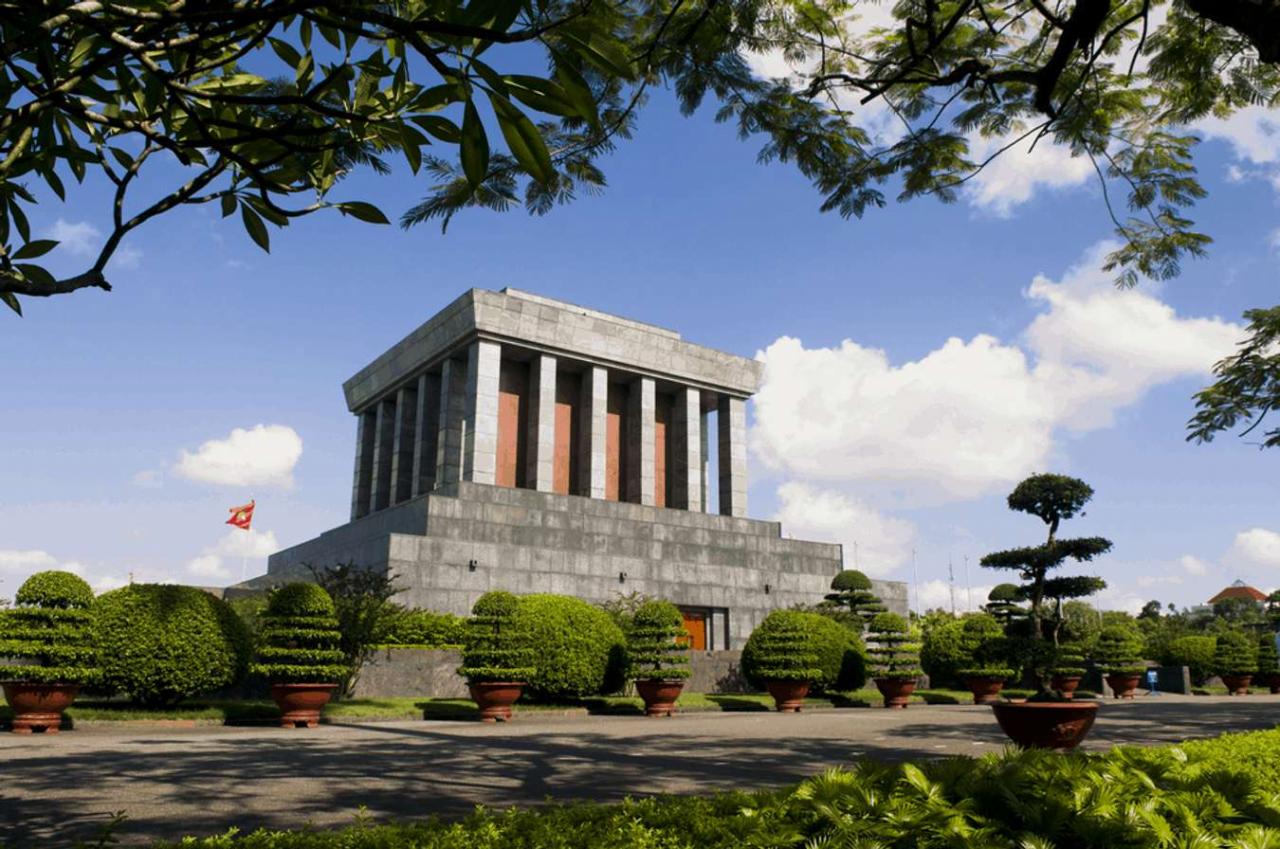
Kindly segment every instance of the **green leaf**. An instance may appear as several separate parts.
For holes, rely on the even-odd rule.
[[[382,224],[389,224],[390,222],[382,211],[372,204],[358,201],[336,203],[337,208],[343,213],[369,223]]]
[[[133,167],[134,159],[130,154],[120,149],[113,147],[107,148],[113,156],[122,167],[127,170]]]
[[[53,289],[56,285],[56,280],[52,274],[42,267],[37,265],[21,263],[18,263],[13,266],[20,271],[24,277],[40,285]]]
[[[461,139],[461,131],[456,123],[444,117],[433,115],[414,115],[410,120],[440,140],[450,144],[458,144]]]
[[[222,217],[227,217],[235,212],[237,204],[237,200],[235,196],[231,194],[224,194],[220,200]]]
[[[279,58],[291,67],[296,69],[300,64],[302,60],[301,54],[290,44],[280,39],[273,37],[269,39],[272,48]]]
[[[253,240],[257,244],[265,251],[269,253],[269,235],[263,220],[248,205],[242,202],[240,207],[244,226],[247,232]]]
[[[487,175],[490,152],[488,141],[483,125],[473,101],[468,100],[464,110],[464,118],[461,130],[460,149],[462,167],[468,183],[474,188],[478,187]]]
[[[577,111],[585,117],[592,129],[598,132],[601,128],[596,100],[590,86],[577,70],[557,56],[556,67],[556,78],[570,101],[576,107]]]
[[[576,47],[585,60],[602,71],[629,81],[636,77],[636,69],[622,44],[616,40],[599,34],[594,34],[587,40],[572,33],[564,32],[561,36]]]
[[[528,106],[541,112],[568,117],[577,117],[589,120],[595,113],[594,108],[583,114],[577,105],[562,86],[550,80],[537,77],[521,75],[510,75],[505,78],[507,93]]]
[[[2,301],[11,309],[21,317],[22,312],[20,303],[15,294],[8,292],[0,292],[0,301]]]
[[[27,243],[13,254],[13,259],[32,259],[43,255],[47,253],[60,243],[56,240],[46,240],[37,240]]]
[[[490,93],[489,98],[494,108],[503,135],[512,154],[523,168],[540,183],[549,184],[555,180],[556,174],[548,151],[540,133],[530,120],[506,98]]]

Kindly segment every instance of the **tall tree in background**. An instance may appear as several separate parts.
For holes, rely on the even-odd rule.
[[[20,311],[20,299],[110,287],[106,265],[127,234],[181,205],[218,203],[224,215],[239,214],[250,237],[266,249],[269,228],[330,207],[364,221],[387,222],[381,210],[358,200],[330,199],[336,183],[354,167],[384,168],[390,155],[431,176],[425,199],[401,218],[406,225],[448,218],[466,206],[507,209],[521,202],[536,214],[605,184],[595,159],[629,134],[650,85],[670,85],[687,114],[712,97],[718,118],[763,141],[761,160],[792,162],[822,192],[822,209],[856,217],[895,194],[900,201],[927,194],[948,202],[993,160],[1034,143],[1056,143],[1093,163],[1120,245],[1107,261],[1122,284],[1177,275],[1183,258],[1201,255],[1209,241],[1187,215],[1203,191],[1192,164],[1196,137],[1185,128],[1198,119],[1280,102],[1280,0],[901,0],[891,6],[865,0],[481,0],[471,2],[270,0],[87,2],[0,2],[0,300]],[[113,184],[110,231],[99,255],[79,273],[57,279],[40,260],[56,243],[32,236],[27,214],[36,203],[65,198],[66,179],[84,180],[91,171]],[[762,79],[749,62],[758,55],[782,56],[794,70],[786,79]],[[135,198],[141,172],[175,173],[181,175],[157,196]]]

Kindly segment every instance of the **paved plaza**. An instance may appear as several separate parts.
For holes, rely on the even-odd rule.
[[[789,716],[766,712],[690,714],[664,721],[635,717],[523,717],[507,725],[454,722],[364,722],[294,732],[262,727],[97,725],[45,739],[0,733],[0,844],[10,849],[92,837],[111,812],[124,811],[129,816],[120,838],[126,843],[239,828],[321,826],[349,823],[363,805],[374,819],[464,814],[478,804],[497,807],[576,799],[617,800],[629,794],[708,793],[721,789],[775,787],[862,757],[893,759],[998,752],[1006,742],[986,707],[916,705],[905,712],[870,709],[829,710]],[[1275,726],[1280,718],[1280,697],[1256,696],[1246,698],[1166,696],[1105,705],[1086,748],[1097,750],[1119,743],[1158,743]]]

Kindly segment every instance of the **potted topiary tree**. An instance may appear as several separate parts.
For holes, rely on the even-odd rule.
[[[319,724],[321,710],[330,700],[339,683],[349,672],[339,645],[341,637],[332,597],[317,584],[298,582],[284,585],[271,592],[263,619],[260,648],[250,671],[269,680],[271,696],[281,711],[280,726],[286,728],[315,727]]]
[[[1133,626],[1126,624],[1112,624],[1104,627],[1100,633],[1094,653],[1094,658],[1104,674],[1107,684],[1111,688],[1116,699],[1134,699],[1145,668],[1141,661],[1142,643],[1140,635]]]
[[[869,623],[869,652],[874,681],[884,699],[885,708],[905,709],[915,688],[916,680],[921,674],[919,658],[920,645],[912,639],[907,622],[899,615],[888,611],[876,615]]]
[[[1275,634],[1269,631],[1260,636],[1258,646],[1258,681],[1268,687],[1271,694],[1280,694],[1280,657],[1277,648]]]
[[[1065,643],[1060,646],[1051,669],[1051,688],[1060,694],[1063,699],[1072,700],[1086,671],[1084,664],[1084,653],[1078,645]]]
[[[1060,523],[1079,514],[1092,497],[1093,489],[1082,480],[1056,474],[1039,474],[1022,481],[1007,498],[1008,508],[1038,517],[1047,527],[1047,539],[1040,545],[994,552],[981,558],[982,567],[1015,571],[1024,580],[1018,595],[1029,603],[1027,611],[1033,668],[1039,679],[1039,692],[1022,703],[998,702],[991,706],[1002,729],[1018,746],[1069,750],[1080,744],[1095,720],[1098,703],[1065,698],[1050,686],[1054,668],[1061,665],[1058,661],[1058,636],[1063,618],[1057,609],[1049,617],[1048,599],[1077,598],[1102,584],[1098,578],[1050,578],[1048,574],[1070,560],[1086,562],[1111,550],[1111,541],[1098,537],[1059,539]]]
[[[974,704],[989,704],[997,700],[1006,680],[1014,676],[1016,671],[1010,667],[1006,658],[1004,630],[999,620],[992,614],[981,613],[968,616],[962,621],[960,640],[962,653],[966,662],[957,672],[973,695]]]
[[[1257,643],[1241,630],[1230,630],[1218,636],[1214,659],[1214,672],[1220,676],[1230,695],[1248,695],[1249,689],[1258,667]]]
[[[520,600],[508,591],[491,591],[481,596],[472,607],[472,617],[468,620],[463,653],[463,664],[457,671],[467,679],[471,697],[479,707],[481,720],[486,722],[507,721],[512,717],[512,706],[519,697],[526,683],[534,674],[533,657],[526,634],[514,623]]]
[[[6,699],[15,714],[11,728],[16,733],[58,733],[64,711],[72,704],[81,686],[94,682],[98,677],[91,631],[90,610],[94,597],[90,586],[76,575],[62,571],[47,571],[33,574],[20,587],[15,597],[16,608],[0,612],[0,656],[16,662],[11,665],[0,666],[0,679]]]
[[[1026,610],[1018,603],[1023,601],[1021,587],[1011,583],[1001,583],[992,588],[988,595],[988,602],[985,606],[986,612],[995,617],[1002,625],[1006,625],[1013,619],[1026,615]]]
[[[841,607],[846,608],[857,617],[864,630],[871,618],[886,610],[879,597],[874,593],[871,580],[859,570],[844,570],[837,574],[830,584],[832,592],[824,596],[826,600]]]
[[[818,663],[818,651],[810,637],[811,632],[803,614],[797,611],[775,610],[769,614],[751,634],[743,650],[742,667],[748,680],[764,686],[773,698],[778,712],[799,712],[812,683],[824,674]]]
[[[687,635],[680,610],[668,601],[653,600],[640,604],[630,622],[627,633],[627,656],[629,677],[635,680],[637,691],[644,701],[646,716],[671,716],[684,683],[690,674]]]

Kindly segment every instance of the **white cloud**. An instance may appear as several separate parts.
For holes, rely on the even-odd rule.
[[[137,248],[129,245],[122,245],[116,249],[112,256],[110,262],[111,267],[130,270],[138,268],[144,252]]]
[[[895,366],[884,352],[847,339],[835,348],[806,348],[798,338],[782,337],[757,355],[765,367],[763,384],[756,400],[751,446],[766,465],[784,478],[827,485],[891,485],[907,493],[907,502],[969,499],[1001,488],[1047,465],[1061,430],[1085,431],[1109,426],[1118,410],[1137,401],[1149,388],[1180,377],[1207,374],[1213,363],[1231,350],[1244,333],[1240,327],[1217,319],[1183,318],[1147,290],[1117,290],[1099,266],[1110,244],[1097,245],[1058,282],[1037,276],[1025,295],[1042,309],[1015,345],[981,333],[967,341],[954,337],[917,360]]]
[[[882,514],[864,502],[836,491],[816,489],[805,484],[792,482],[778,488],[780,507],[775,518],[782,522],[787,531],[805,539],[836,542],[843,544],[844,563],[846,568],[859,568],[868,575],[878,577],[889,573],[909,559],[915,531],[911,523]]]
[[[0,572],[25,572],[30,573],[41,570],[54,568],[58,561],[53,555],[45,550],[0,550]]]
[[[293,483],[292,473],[302,453],[303,445],[300,436],[289,426],[260,424],[250,429],[235,428],[226,439],[208,440],[193,453],[184,451],[174,470],[178,475],[192,480],[222,485],[237,486],[266,485],[292,489]]]
[[[1182,556],[1179,561],[1180,565],[1187,574],[1195,576],[1204,576],[1210,573],[1210,565],[1203,560],[1193,555],[1188,554]]]
[[[279,550],[280,546],[273,531],[230,529],[215,545],[207,547],[187,564],[187,572],[197,578],[224,581],[233,577],[233,567],[249,576],[265,572],[265,564],[261,562],[271,554]],[[247,563],[254,560],[252,567]]]
[[[1230,144],[1239,162],[1248,163],[1251,167],[1229,166],[1227,177],[1232,182],[1260,179],[1268,182],[1280,193],[1280,123],[1274,111],[1263,106],[1248,106],[1225,118],[1209,116],[1196,123],[1192,128],[1208,139],[1218,139]]]
[[[1117,610],[1136,615],[1150,599],[1126,589],[1112,586],[1108,587],[1086,600],[1099,610]]]
[[[1239,532],[1236,536],[1230,549],[1224,557],[1224,561],[1240,567],[1259,567],[1269,569],[1280,569],[1280,533],[1267,529],[1258,527]]]
[[[89,256],[97,253],[103,241],[102,233],[94,226],[88,222],[70,222],[59,217],[50,229],[47,237],[56,240],[60,243],[59,248],[77,256]]]
[[[914,588],[913,608],[921,612],[936,609],[948,611],[953,610],[953,587],[946,581],[936,579],[921,583]],[[979,585],[968,587],[958,582],[954,587],[954,611],[961,612],[981,609],[995,585]]]
[[[1004,150],[968,183],[967,197],[974,206],[1003,218],[1009,217],[1015,207],[1028,201],[1040,189],[1063,189],[1077,186],[1096,176],[1090,160],[1082,156],[1073,156],[1068,148],[1055,144],[1048,138],[1040,139],[1037,144],[1034,134]],[[971,138],[972,159],[982,162],[1016,139],[1018,134],[1003,138]]]

